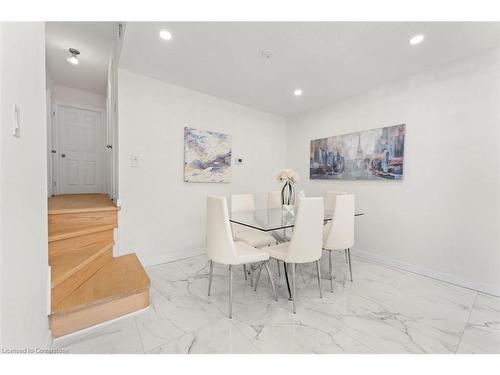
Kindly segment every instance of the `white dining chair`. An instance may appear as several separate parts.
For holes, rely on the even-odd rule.
[[[268,193],[268,199],[267,203],[268,209],[281,208],[282,206],[282,202],[281,191],[277,190],[276,191],[272,191]]]
[[[280,189],[275,191],[272,191],[268,193],[268,197],[267,204],[268,209],[273,209],[282,208],[282,198]],[[277,265],[277,273],[278,279],[281,275],[280,268],[280,261],[276,259]],[[285,237],[286,236],[281,237],[284,239]]]
[[[295,201],[295,205],[297,209],[300,207],[301,201],[303,198],[306,198],[306,195],[304,191],[302,190],[300,190]]]
[[[349,193],[345,191],[339,191],[331,190],[326,192],[325,205],[325,209],[331,210],[332,216],[335,209],[336,197],[339,195],[345,195]],[[328,221],[325,225],[324,231],[325,235],[329,232],[330,226],[332,222]],[[347,250],[345,250],[345,255],[346,263],[348,263],[348,257]]]
[[[336,198],[335,209],[333,213],[333,218],[327,231],[324,232],[323,250],[328,251],[329,253],[329,270],[331,293],[333,291],[332,251],[339,250],[344,250],[347,255],[351,282],[353,281],[350,249],[354,244],[354,232],[355,198],[353,194],[346,194],[344,195],[337,195]]]
[[[271,258],[280,260],[290,265],[292,277],[292,291],[293,313],[296,313],[296,283],[295,272],[296,264],[316,262],[320,298],[322,297],[320,265],[319,261],[322,254],[322,233],[324,214],[323,197],[312,197],[310,198],[302,198],[300,206],[298,210],[291,241],[261,249],[268,253]],[[255,291],[257,288],[258,278],[255,285]]]
[[[242,241],[254,247],[259,248],[276,244],[277,240],[273,236],[268,233],[254,229],[235,224],[233,227],[234,240],[238,241]],[[245,211],[251,212],[255,211],[255,206],[253,194],[238,194],[231,196],[231,213]]]
[[[232,318],[232,282],[233,276],[232,271],[232,267],[236,265],[241,265],[261,262],[259,270],[265,267],[269,277],[274,297],[277,301],[277,295],[272,276],[267,263],[269,259],[269,254],[240,241],[234,241],[232,237],[226,198],[217,196],[209,196],[207,199],[207,244],[206,250],[210,265],[209,272],[208,297],[210,296],[212,280],[213,280],[213,267],[214,263],[228,265],[229,271],[229,318]]]
[[[336,198],[337,195],[344,195],[349,194],[345,191],[338,191],[330,190],[326,192],[325,203],[325,209],[329,209],[333,212],[335,208]]]

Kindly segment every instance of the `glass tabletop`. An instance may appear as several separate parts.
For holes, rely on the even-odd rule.
[[[296,208],[274,208],[272,209],[258,209],[254,211],[245,211],[235,212],[230,214],[230,222],[238,224],[263,231],[275,231],[281,229],[290,228],[295,225],[296,212]],[[324,215],[324,221],[326,222],[332,220],[332,210],[325,210]],[[360,216],[364,214],[361,212],[356,212],[354,216]]]

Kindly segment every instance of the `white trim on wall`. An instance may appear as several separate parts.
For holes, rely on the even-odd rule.
[[[491,285],[482,283],[450,274],[423,267],[372,253],[355,248],[352,248],[353,253],[352,255],[375,263],[413,273],[455,285],[487,294],[500,297],[500,286]]]

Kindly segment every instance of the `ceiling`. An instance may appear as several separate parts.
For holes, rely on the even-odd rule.
[[[118,26],[118,22],[46,22],[46,59],[47,69],[54,84],[88,91],[100,94],[106,94],[107,72],[113,42]],[[79,65],[71,65],[65,60],[69,55],[68,48],[75,48],[80,51],[79,60]]]
[[[290,116],[385,83],[419,72],[434,66],[465,58],[500,46],[500,23],[443,22],[219,22],[128,22],[120,62],[121,68],[271,113]],[[167,29],[174,35],[171,41],[160,40],[158,32],[162,29]],[[420,33],[426,36],[421,44],[413,46],[408,43],[411,37]],[[261,51],[269,48],[275,53],[271,59],[262,58]],[[303,90],[303,96],[295,97],[292,93],[297,87]]]

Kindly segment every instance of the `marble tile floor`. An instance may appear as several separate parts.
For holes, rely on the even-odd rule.
[[[227,319],[228,299],[228,278],[226,266],[216,265],[211,297],[207,297],[208,277],[208,262],[204,255],[151,267],[147,271],[151,279],[152,304],[148,309],[133,315],[55,340],[52,348],[66,348],[71,353],[347,353],[500,353],[500,299],[474,291],[353,257],[354,282],[350,283],[343,253],[334,253],[334,293],[330,293],[327,256],[322,259],[323,298],[319,298],[319,294],[314,264],[297,266],[297,314],[292,314],[283,274],[278,280],[276,262],[270,261],[279,296],[278,303],[273,299],[267,276],[263,271],[257,292],[253,291],[240,268],[234,268],[233,300],[233,320]]]

